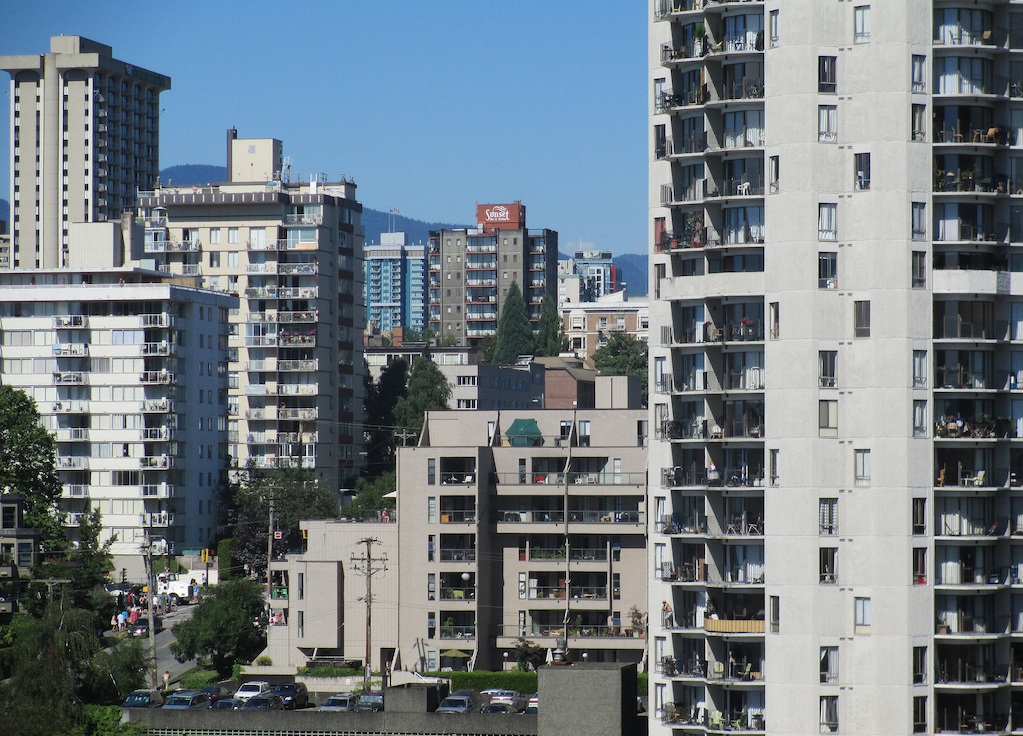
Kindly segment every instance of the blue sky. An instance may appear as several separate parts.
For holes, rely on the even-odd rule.
[[[579,242],[618,253],[645,252],[647,200],[646,107],[646,2],[436,0],[416,3],[361,0],[250,2],[179,0],[166,1],[0,0],[0,55],[45,53],[51,35],[83,35],[113,47],[115,57],[172,77],[172,90],[161,97],[161,166],[189,163],[224,164],[225,129],[236,126],[240,136],[281,138],[295,171],[354,175],[363,205],[430,221],[472,223],[476,203],[524,201],[530,226],[558,229],[563,251]],[[0,131],[0,197],[9,197],[9,78],[4,79]]]

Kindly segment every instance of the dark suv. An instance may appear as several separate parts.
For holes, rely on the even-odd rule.
[[[285,709],[296,709],[308,707],[309,701],[309,697],[307,687],[304,683],[298,682],[286,682],[276,685],[272,692],[282,698]]]
[[[439,713],[466,713],[478,711],[485,700],[478,690],[460,690],[451,694],[442,701],[436,712]]]

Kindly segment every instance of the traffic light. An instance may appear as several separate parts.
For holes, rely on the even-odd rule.
[[[204,548],[201,552],[201,561],[204,563],[208,563],[210,560],[210,552],[208,548]]]

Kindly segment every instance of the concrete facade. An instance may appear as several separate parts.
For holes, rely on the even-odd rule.
[[[11,74],[11,230],[13,237],[13,254],[0,268],[67,268],[71,222],[95,222],[120,219],[122,212],[134,210],[137,189],[150,189],[159,177],[159,93],[170,89],[171,78],[113,58],[112,48],[79,36],[51,37],[51,51],[43,55],[0,56],[0,67]]]
[[[365,246],[365,298],[368,328],[374,333],[389,333],[397,328],[410,327],[419,331],[421,335],[426,330],[426,247],[422,245],[409,245],[405,233],[381,233],[381,244]]]
[[[648,302],[625,300],[623,294],[608,296],[594,302],[582,303],[567,303],[559,305],[564,331],[569,343],[569,349],[589,361],[598,349],[606,344],[612,334],[622,332],[644,342],[648,342],[650,309]]]

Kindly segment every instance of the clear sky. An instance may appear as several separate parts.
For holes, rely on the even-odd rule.
[[[647,199],[646,68],[647,3],[641,0],[430,0],[426,2],[363,0],[282,1],[182,0],[0,0],[0,55],[45,53],[52,35],[81,35],[113,47],[114,57],[172,77],[172,89],[161,97],[161,167],[189,163],[225,165],[225,129],[237,126],[240,137],[279,137],[295,171],[354,176],[363,205],[429,221],[473,223],[475,204],[521,201],[528,207],[528,226],[558,230],[563,252],[579,243],[616,252],[645,252]],[[3,74],[0,124],[0,196],[9,200],[10,93],[7,75]]]

